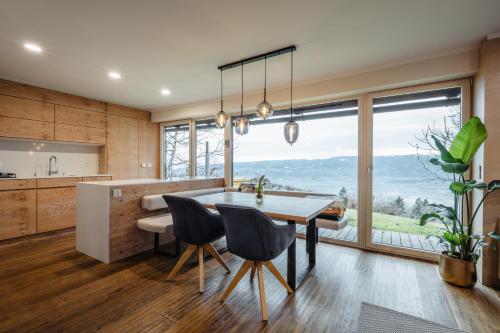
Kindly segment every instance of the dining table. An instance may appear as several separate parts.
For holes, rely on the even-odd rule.
[[[212,194],[197,196],[192,198],[209,208],[214,210],[216,204],[225,204],[251,207],[259,210],[271,218],[275,220],[285,221],[289,224],[294,225],[299,224],[306,225],[306,250],[308,253],[308,265],[297,285],[296,258],[296,241],[294,240],[287,250],[287,282],[294,291],[300,283],[311,269],[315,266],[316,260],[316,245],[318,241],[318,234],[316,224],[316,217],[324,211],[333,203],[333,199],[328,197],[305,197],[281,195],[273,195],[265,194],[263,198],[257,199],[255,194],[251,193],[235,192],[222,192]]]

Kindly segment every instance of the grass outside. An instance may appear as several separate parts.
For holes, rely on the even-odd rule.
[[[424,226],[420,226],[417,219],[410,218],[379,213],[373,213],[372,224],[373,222],[373,228],[379,230],[390,231],[420,235],[442,235],[444,227],[440,223],[430,222]],[[357,210],[351,209],[347,209],[348,225],[357,226]]]

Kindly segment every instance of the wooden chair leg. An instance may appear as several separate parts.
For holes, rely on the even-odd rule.
[[[253,264],[251,271],[250,278],[251,281],[255,280],[254,279],[257,265],[256,267],[256,265],[254,261]]]
[[[204,245],[203,244],[203,248],[214,258],[225,268],[228,273],[231,273],[231,271],[228,265],[213,246],[211,243],[209,243]]]
[[[237,273],[224,292],[220,298],[220,302],[224,302],[235,287],[242,278],[250,268],[253,264],[253,262],[251,261],[246,260],[242,265],[238,272]]]
[[[257,266],[257,271],[259,284],[260,302],[261,303],[262,319],[263,321],[267,321],[268,317],[267,316],[266,295],[265,296],[264,279],[263,274],[262,263],[258,261]]]
[[[289,294],[293,293],[293,291],[281,274],[277,268],[275,267],[271,261],[269,261],[264,263],[263,263],[269,270],[280,283],[282,285],[283,285]]]
[[[198,248],[196,247],[198,246],[189,244],[187,248],[168,276],[166,280],[173,280],[178,272],[191,256],[193,253]]]
[[[204,291],[204,261],[203,248],[204,247],[200,246],[198,248],[198,256],[199,276],[199,289],[200,293],[203,293]]]

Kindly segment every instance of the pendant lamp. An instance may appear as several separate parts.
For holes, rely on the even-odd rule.
[[[229,118],[227,114],[224,112],[223,107],[223,88],[222,69],[220,72],[221,76],[221,80],[220,85],[221,89],[220,98],[220,111],[216,114],[215,119],[215,123],[218,129],[219,128],[223,128],[225,127],[227,123]]]
[[[265,62],[264,89],[264,98],[262,102],[257,106],[257,110],[256,112],[259,117],[263,119],[265,119],[273,115],[273,108],[271,104],[267,101],[266,96],[267,98],[267,57],[265,57]]]
[[[243,115],[243,94],[244,90],[243,81],[243,63],[242,61],[241,68],[241,110],[240,117],[236,120],[235,125],[235,132],[241,136],[247,134],[249,129],[249,119]]]
[[[294,121],[293,116],[293,51],[289,53],[291,53],[291,68],[290,79],[291,77],[290,84],[290,120],[284,126],[284,132],[285,140],[291,145],[297,141],[299,134],[299,127],[298,123]]]

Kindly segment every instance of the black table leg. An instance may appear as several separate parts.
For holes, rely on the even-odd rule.
[[[292,290],[296,290],[296,243],[295,238],[292,244],[288,247],[287,256],[288,254],[287,263],[287,280],[288,284]],[[295,225],[295,221],[291,220],[287,220],[288,224],[296,226]]]
[[[315,217],[308,222],[306,234],[308,250],[309,258],[309,266],[312,267],[315,265],[316,257],[316,245],[317,233],[316,222]]]

